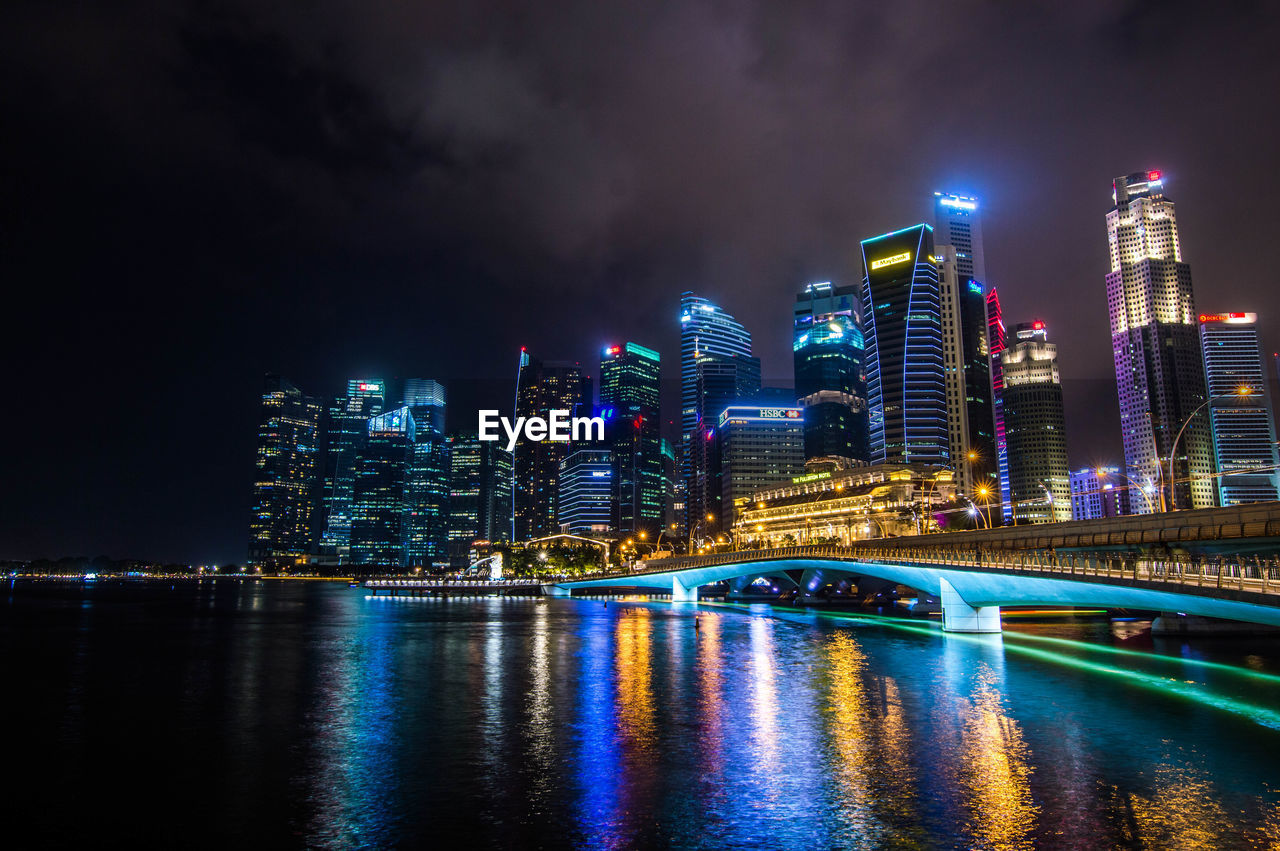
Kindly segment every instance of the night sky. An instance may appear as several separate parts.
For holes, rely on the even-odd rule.
[[[687,288],[713,299],[749,327],[768,383],[790,383],[790,302],[807,281],[860,279],[859,239],[930,218],[935,188],[982,197],[989,283],[1000,289],[1007,322],[1043,317],[1060,348],[1073,467],[1121,455],[1105,301],[1106,221],[1112,177],[1148,168],[1164,171],[1201,310],[1257,310],[1268,352],[1280,345],[1280,305],[1270,247],[1279,223],[1277,5],[1258,3],[606,3],[427,3],[65,2],[10,0],[0,12],[0,277],[5,295],[3,343],[9,390],[1,431],[0,557],[106,554],[194,562],[243,562],[261,374],[278,370],[311,394],[333,395],[348,376],[429,377],[450,383],[452,427],[474,427],[476,405],[508,397],[519,345],[546,359],[580,360],[596,374],[600,345],[629,339],[661,349],[668,378],[678,371],[677,297]]]

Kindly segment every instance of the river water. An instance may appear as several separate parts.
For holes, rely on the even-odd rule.
[[[1003,636],[943,635],[933,621],[811,614],[776,608],[596,599],[391,599],[333,583],[223,581],[11,587],[0,614],[8,831],[25,845],[372,847],[619,848],[1280,848],[1280,645],[1274,638],[1155,642],[1134,622],[1013,623]]]

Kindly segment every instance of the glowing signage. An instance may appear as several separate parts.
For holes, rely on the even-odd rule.
[[[1246,313],[1235,312],[1231,313],[1205,314],[1199,314],[1199,322],[1204,323],[1250,324],[1256,322],[1257,317],[1257,313]]]
[[[870,268],[874,270],[893,265],[909,261],[912,256],[910,252],[903,252],[901,253],[878,259],[872,262]]]
[[[375,383],[364,382],[359,384],[358,385],[358,390],[362,392],[382,392],[382,385]]]
[[[970,211],[976,210],[977,206],[975,202],[969,200],[965,200],[955,196],[944,196],[939,198],[939,203],[942,205]]]
[[[823,472],[808,474],[791,478],[792,484],[801,484],[831,478],[831,472]]]
[[[802,418],[801,408],[748,408],[732,407],[725,409],[720,418],[720,425],[724,425],[730,419],[738,420],[742,419],[761,420],[793,420]]]
[[[983,285],[976,281],[971,280],[968,284],[968,288],[970,292],[981,295],[984,291]]]
[[[1161,181],[1161,171],[1150,171],[1147,175],[1148,180],[1151,182],[1157,182]]]
[[[614,345],[616,346],[608,346],[604,348],[603,354],[608,356],[620,353],[622,347]]]

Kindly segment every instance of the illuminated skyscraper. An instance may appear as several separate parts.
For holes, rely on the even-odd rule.
[[[344,557],[349,553],[355,453],[367,438],[369,419],[382,413],[385,396],[385,383],[380,379],[352,379],[348,381],[346,395],[337,398],[329,409],[325,421],[326,446],[323,491],[323,521],[321,541],[322,551]]]
[[[655,536],[662,526],[666,490],[661,452],[660,387],[660,356],[656,351],[634,343],[604,347],[601,362],[600,405],[606,421],[606,443],[611,451],[614,467],[611,479],[613,489],[611,526],[622,532],[647,531]]]
[[[1130,485],[1123,481],[1119,469],[1115,467],[1082,468],[1070,473],[1071,505],[1071,520],[1093,520],[1129,514]],[[1137,499],[1147,499],[1143,494],[1136,494]]]
[[[614,466],[610,451],[606,449],[574,449],[561,461],[559,471],[559,497],[557,503],[557,519],[560,531],[576,534],[601,533],[610,531],[612,525],[613,475]]]
[[[865,345],[863,339],[859,288],[853,285],[836,286],[829,282],[809,284],[798,296],[794,308],[793,332],[794,396],[804,409],[805,458],[836,457],[855,462],[866,462],[869,456],[868,433],[868,407],[866,398]]]
[[[1127,474],[1138,480],[1153,479],[1169,498],[1168,463],[1177,433],[1206,398],[1190,267],[1182,259],[1173,202],[1165,196],[1161,172],[1151,171],[1115,178],[1113,189],[1114,208],[1106,215],[1111,269],[1106,278],[1113,352],[1118,390]],[[1205,417],[1194,417],[1178,445],[1174,465],[1175,507],[1210,507],[1214,502],[1212,439]],[[1131,505],[1135,511],[1147,512],[1144,502]]]
[[[1002,352],[1004,430],[1008,456],[1011,510],[1016,523],[1070,521],[1072,510],[1062,393],[1055,345],[1048,342],[1044,322],[1037,321],[1018,325],[1014,343]]]
[[[550,440],[532,441],[521,435],[516,444],[514,454],[514,540],[522,541],[555,533],[558,529],[557,496],[560,463],[567,455],[569,444]],[[517,389],[516,416],[549,418],[551,409],[567,410],[570,416],[585,416],[590,411],[592,394],[590,379],[576,364],[545,364],[522,351]]]
[[[438,434],[444,435],[445,429],[446,393],[444,385],[434,380],[409,378],[405,382],[403,404],[411,409],[414,416],[416,425],[419,430],[431,430]]]
[[[450,480],[448,537],[451,566],[464,569],[471,563],[470,554],[477,542],[486,543],[510,540],[511,508],[512,457],[499,441],[481,441],[475,436],[452,436],[447,439],[451,472]]]
[[[685,504],[684,525],[689,533],[706,521],[702,518],[719,502],[719,489],[709,487],[709,465],[713,460],[708,454],[708,443],[713,443],[717,416],[727,405],[751,397],[760,390],[760,361],[751,355],[751,335],[733,317],[705,299],[686,291],[681,298],[681,424],[680,473],[677,483],[676,502]]]
[[[1003,411],[1003,397],[1004,385],[1001,358],[1007,344],[1006,331],[1003,321],[1002,312],[997,290],[993,286],[988,293],[986,299],[987,337],[989,352],[993,429],[997,477],[1004,522],[1009,523],[1012,518],[1009,491],[1009,470]]]
[[[253,513],[250,522],[249,563],[255,567],[276,568],[291,566],[310,552],[314,541],[316,513],[320,404],[276,375],[267,375],[262,398],[255,465]]]
[[[1257,315],[1253,313],[1221,313],[1199,315],[1201,341],[1209,402],[1209,411],[1218,477],[1219,499],[1222,506],[1276,500],[1278,459],[1273,417],[1268,396],[1257,332]]]
[[[413,461],[416,430],[414,419],[408,408],[403,407],[373,417],[367,421],[367,438],[355,453],[350,541],[351,563],[367,571],[402,568],[408,563],[406,547],[409,530],[408,488]]]
[[[949,437],[953,465],[962,491],[969,494],[979,485],[989,490],[998,487],[998,454],[995,435],[984,254],[979,204],[975,198],[947,193],[935,193],[935,254],[939,260],[945,361],[947,377]]]
[[[792,479],[804,473],[804,410],[797,407],[772,408],[736,405],[725,408],[719,418],[717,432],[721,516],[714,517],[706,528],[711,532],[732,530],[735,519],[748,505],[756,492]]]
[[[932,227],[922,224],[862,241],[861,245],[866,275],[863,294],[863,330],[866,343],[868,396],[870,405],[870,453],[872,463],[951,465],[938,268],[935,264]]]
[[[447,444],[444,437],[446,405],[446,392],[442,383],[426,379],[406,379],[403,405],[413,416],[415,427],[415,440],[406,482],[406,566],[427,568],[444,566],[448,557],[448,532],[450,481],[450,467]]]

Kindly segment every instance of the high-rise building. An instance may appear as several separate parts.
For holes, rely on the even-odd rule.
[[[1214,447],[1220,505],[1229,506],[1277,499],[1277,467],[1280,463],[1277,453],[1274,421],[1269,401],[1257,331],[1257,315],[1253,313],[1199,314],[1200,332],[1209,405],[1209,415]]]
[[[716,439],[718,412],[742,400],[755,398],[760,394],[759,361],[756,357],[726,356],[699,353],[696,359],[696,427],[690,441],[689,454],[689,474],[685,482],[685,501],[689,534],[700,529],[705,533],[709,524],[718,525],[722,516],[721,505],[723,493],[720,477],[719,444]]]
[[[605,438],[612,455],[614,467],[611,479],[613,488],[611,525],[616,531],[632,533],[644,530],[655,536],[663,524],[666,488],[663,472],[660,408],[660,356],[656,351],[634,343],[604,347],[601,363],[600,406],[606,421]]]
[[[560,531],[574,534],[605,533],[611,530],[613,486],[612,482],[614,466],[610,451],[606,449],[574,449],[559,464],[559,498],[557,502],[557,518]]]
[[[1129,488],[1123,481],[1119,468],[1115,467],[1083,468],[1070,472],[1071,520],[1092,520],[1129,515]],[[1139,499],[1148,498],[1138,494]]]
[[[699,387],[718,385],[717,381],[708,381],[713,367],[732,372],[734,381],[753,392],[759,388],[759,361],[751,356],[751,336],[738,321],[707,299],[685,292],[681,296],[680,313],[681,339],[681,409],[676,502],[685,505],[685,517],[676,519],[692,529],[696,518],[689,493],[700,474],[693,463],[701,454],[699,445],[694,442],[694,432],[699,429],[701,412],[705,409],[712,410],[712,417],[717,416],[715,407],[708,408],[701,397]],[[755,372],[755,387],[750,387],[752,366]],[[713,429],[714,421],[707,425]]]
[[[309,553],[314,542],[316,511],[320,404],[277,375],[267,375],[261,404],[255,464],[253,511],[250,523],[249,563],[255,567],[274,568],[290,566]]]
[[[568,453],[569,443],[548,440],[533,441],[522,435],[517,440],[514,452],[514,539],[521,541],[553,534],[558,530],[557,493],[560,464]],[[569,416],[583,415],[590,410],[592,394],[590,379],[576,364],[554,363],[545,364],[521,350],[515,417],[534,417],[549,418],[551,410],[565,410]]]
[[[720,507],[721,515],[711,521],[711,530],[729,530],[733,528],[735,518],[751,501],[756,492],[792,479],[804,473],[804,409],[797,407],[766,408],[751,406],[731,406],[724,409],[719,418],[716,440],[718,447],[721,496]]]
[[[1003,511],[1003,519],[1006,524],[1013,519],[1010,501],[1008,454],[1005,436],[1003,409],[1003,397],[1004,385],[1001,358],[1007,344],[1007,337],[997,290],[993,286],[988,293],[986,299],[987,335],[989,353],[993,430],[993,438],[1000,503]]]
[[[870,453],[872,463],[951,465],[938,267],[935,262],[932,227],[921,224],[861,241],[865,274],[863,294],[863,330],[866,343],[867,388],[870,405]]]
[[[348,380],[346,395],[336,398],[328,410],[325,422],[326,443],[323,491],[323,521],[321,539],[321,551],[344,558],[349,552],[352,515],[352,496],[355,456],[367,437],[369,419],[382,413],[385,396],[384,380],[363,378]]]
[[[1126,470],[1135,479],[1153,478],[1177,507],[1210,507],[1214,501],[1212,474],[1212,439],[1206,418],[1191,417],[1206,398],[1190,267],[1182,259],[1173,201],[1165,196],[1161,172],[1151,170],[1114,179],[1114,206],[1106,216],[1110,253],[1110,271],[1106,277],[1113,352],[1119,397]],[[1172,483],[1165,481],[1175,438],[1186,423],[1186,431],[1177,447]],[[1145,513],[1144,503],[1131,506]]]
[[[446,393],[444,385],[434,380],[409,378],[405,380],[403,405],[409,407],[414,415],[416,426],[419,431],[428,429],[440,435],[445,434]]]
[[[866,397],[865,347],[862,330],[860,293],[855,285],[836,286],[828,282],[807,285],[795,300],[793,325],[794,398],[805,408],[805,458],[836,457],[852,462],[866,462],[869,456],[868,437],[868,409]]]
[[[407,492],[414,455],[416,426],[409,408],[402,407],[373,417],[367,421],[367,438],[355,453],[350,541],[351,563],[366,570],[393,569],[405,566],[409,516]]]
[[[1008,455],[1011,510],[1016,523],[1070,521],[1072,506],[1066,444],[1062,392],[1055,345],[1048,342],[1045,323],[1038,321],[1017,325],[1015,342],[1002,353],[1004,431]]]
[[[473,436],[452,436],[448,438],[450,469],[449,515],[448,534],[450,564],[456,568],[465,568],[472,562],[471,553],[477,544],[510,540],[511,514],[512,454],[505,451],[500,441],[482,441]]]
[[[984,251],[978,200],[972,197],[935,192],[935,255],[939,258],[945,360],[948,383],[948,417],[953,466],[962,491],[970,493],[979,485],[990,491],[998,486],[998,453],[995,436]]]

